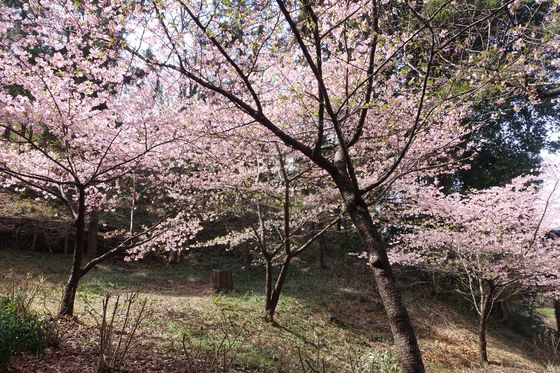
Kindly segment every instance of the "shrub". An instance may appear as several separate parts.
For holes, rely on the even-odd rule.
[[[382,352],[374,350],[364,356],[363,357],[362,372],[370,372],[393,373],[400,373],[401,371],[398,359],[392,354],[388,352]]]
[[[207,373],[223,373],[232,371],[236,361],[238,350],[242,342],[244,325],[238,325],[234,319],[222,310],[222,316],[219,322],[213,325],[213,331],[206,330],[203,325],[198,332],[191,333],[187,331],[183,331],[182,336],[182,347],[184,355],[186,359],[186,372]]]
[[[22,309],[18,303],[13,301],[12,297],[2,296],[0,299],[0,370],[4,370],[7,366],[10,358],[14,353],[29,352],[40,354],[46,347],[56,343],[56,332],[53,324],[40,318],[26,309]]]
[[[97,372],[107,372],[120,371],[124,364],[130,352],[130,348],[134,343],[136,339],[138,330],[143,320],[147,317],[148,313],[146,308],[147,300],[139,298],[139,292],[135,291],[116,295],[106,294],[102,302],[102,313],[97,312],[92,306],[88,305],[87,311],[91,314],[95,321],[99,331],[99,335]]]

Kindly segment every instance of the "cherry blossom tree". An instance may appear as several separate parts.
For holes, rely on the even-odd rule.
[[[2,10],[3,80],[11,86],[22,85],[28,94],[4,94],[6,123],[32,141],[37,137],[21,131],[21,123],[61,124],[52,131],[59,144],[55,150],[36,152],[37,145],[28,145],[28,153],[48,156],[59,163],[45,176],[45,165],[39,161],[19,162],[15,172],[4,166],[4,172],[22,182],[39,180],[35,187],[64,196],[58,189],[74,187],[78,207],[85,204],[89,183],[116,180],[130,162],[153,159],[144,155],[161,148],[173,133],[160,133],[183,125],[179,114],[199,106],[219,115],[212,124],[219,128],[222,122],[236,121],[238,126],[265,129],[288,147],[307,159],[330,186],[337,189],[362,241],[375,282],[384,305],[404,372],[424,372],[421,354],[409,317],[396,285],[383,240],[373,218],[371,205],[403,179],[420,171],[432,177],[455,165],[465,152],[469,107],[482,96],[527,92],[530,80],[538,77],[543,63],[558,50],[558,36],[548,31],[549,14],[555,13],[555,2],[544,8],[542,1],[522,0],[477,3],[448,1],[391,2],[374,0],[303,2],[272,1],[210,2],[164,0],[139,3],[118,1],[89,4],[51,1],[30,3],[24,20],[21,13]],[[121,83],[131,63],[172,79],[164,87],[168,106],[158,107],[158,115],[150,116],[151,101],[141,94],[127,94]],[[37,178],[21,167],[29,163],[43,170]],[[36,28],[36,32],[13,33],[13,24]],[[34,56],[27,52],[36,45],[49,46]],[[185,94],[181,87],[195,87],[195,94]],[[57,191],[40,184],[53,181]],[[67,169],[77,174],[62,179]],[[99,154],[103,162],[91,161]],[[76,171],[89,173],[82,179]],[[83,219],[77,218],[77,226],[83,226]]]
[[[234,219],[231,228],[223,235],[197,245],[202,246],[221,244],[231,248],[243,245],[253,248],[265,269],[264,308],[264,318],[268,321],[273,321],[282,290],[287,277],[291,261],[309,247],[340,219],[339,196],[333,188],[319,188],[321,177],[305,157],[285,146],[263,129],[247,128],[243,131],[238,128],[233,134],[224,127],[218,140],[215,136],[215,124],[203,131],[213,145],[206,149],[207,162],[203,161],[205,155],[201,154],[195,158],[202,163],[211,163],[214,171],[211,177],[205,172],[207,193],[215,195],[213,208],[223,221]],[[243,143],[251,143],[255,146],[239,148]],[[278,276],[274,277],[274,267],[279,267]],[[207,118],[208,122],[213,124],[213,118]]]
[[[480,96],[497,91],[504,95],[524,89],[523,85],[508,86],[504,81],[519,82],[518,75],[533,73],[540,65],[529,65],[527,61],[538,61],[538,56],[527,54],[534,46],[524,43],[534,24],[519,21],[539,9],[540,2],[510,1],[484,4],[483,9],[466,2],[391,2],[385,1],[321,2],[249,1],[244,3],[180,1],[152,1],[129,27],[142,30],[142,37],[129,44],[128,50],[148,65],[162,69],[199,87],[201,96],[188,98],[191,104],[200,98],[226,119],[236,118],[238,125],[263,126],[286,145],[309,159],[337,189],[364,245],[377,287],[384,304],[404,372],[424,372],[419,348],[405,307],[395,283],[383,240],[373,221],[370,206],[400,179],[417,171],[436,174],[443,168],[453,166],[464,150],[463,140],[469,129],[465,124],[470,104]],[[146,57],[147,46],[155,52]],[[547,23],[544,15],[538,25]],[[551,41],[549,51],[557,49]]]
[[[479,316],[479,346],[480,358],[483,363],[488,363],[486,330],[487,322],[495,302],[514,296],[537,290],[555,291],[557,284],[559,247],[557,242],[545,238],[551,227],[547,223],[553,213],[550,202],[557,197],[558,180],[552,190],[542,193],[534,176],[523,176],[515,179],[508,185],[472,192],[467,195],[456,194],[446,195],[434,187],[419,186],[418,195],[402,198],[416,207],[407,210],[402,220],[411,222],[409,226],[401,226],[407,233],[400,237],[400,241],[390,253],[393,262],[453,275],[460,281]]]
[[[30,1],[20,9],[1,6],[0,11],[0,125],[5,131],[0,146],[0,166],[1,182],[4,187],[29,188],[47,198],[55,198],[66,205],[75,222],[76,242],[71,270],[63,295],[59,311],[59,315],[72,315],[75,296],[79,281],[96,264],[143,241],[140,234],[130,236],[118,247],[83,264],[86,241],[86,215],[88,211],[111,208],[118,199],[117,190],[121,181],[133,170],[154,170],[161,166],[162,159],[173,155],[168,145],[177,140],[178,113],[173,107],[163,105],[157,101],[150,84],[131,84],[137,77],[127,61],[121,59],[118,45],[98,45],[97,40],[101,32],[104,37],[111,35],[115,41],[120,40],[121,31],[118,11],[107,1],[106,6],[59,1],[45,2]]]

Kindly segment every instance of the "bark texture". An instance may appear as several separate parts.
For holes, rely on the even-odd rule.
[[[284,284],[286,280],[289,266],[291,260],[291,256],[287,256],[280,269],[280,271],[273,289],[269,289],[267,284],[264,317],[265,321],[273,322],[279,300]],[[271,285],[272,278],[268,279],[268,274],[267,277],[267,281],[270,280]]]
[[[480,311],[479,328],[479,356],[481,363],[485,365],[488,363],[487,342],[487,336],[486,334],[488,317],[489,317],[492,307],[493,295],[493,287],[490,283],[483,287],[483,292],[481,295]]]
[[[98,252],[98,244],[99,222],[99,218],[97,213],[92,213],[90,217],[90,221],[88,225],[88,238],[87,251],[89,256],[93,257],[97,257],[99,253]]]
[[[78,209],[75,223],[76,227],[76,243],[73,258],[72,266],[70,275],[64,289],[63,295],[60,307],[58,312],[59,316],[73,316],[75,297],[79,281],[82,275],[82,268],[81,268],[86,240],[85,217],[86,213],[85,198],[85,187],[78,187]]]
[[[348,168],[349,162],[340,147],[335,156],[335,164],[338,171],[332,175],[345,202],[347,212],[353,223],[368,256],[369,265],[372,271],[375,284],[381,298],[388,320],[403,373],[424,373],[425,369],[417,340],[408,312],[398,289],[387,254],[385,245],[374,223],[367,204],[363,198],[356,179],[352,178]]]
[[[397,286],[388,257],[380,236],[372,221],[371,216],[364,201],[362,200],[354,205],[348,205],[348,212],[353,222],[369,256],[369,263],[377,289],[383,303],[388,320],[394,339],[394,343],[398,353],[403,373],[421,373],[425,371],[418,343],[408,313]]]

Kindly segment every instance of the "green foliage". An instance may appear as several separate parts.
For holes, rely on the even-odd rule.
[[[472,117],[473,121],[482,124],[472,135],[470,140],[477,144],[478,150],[465,162],[469,166],[459,170],[452,176],[443,175],[440,179],[440,183],[447,192],[463,192],[470,189],[482,189],[494,186],[502,186],[508,183],[517,176],[536,171],[542,162],[541,152],[545,150],[552,153],[557,153],[560,148],[560,143],[551,139],[548,133],[558,131],[560,124],[557,105],[550,103],[545,103],[538,105],[533,105],[522,99],[516,98],[499,105],[490,101],[483,101],[476,109]],[[519,106],[519,111],[515,111],[513,106]]]
[[[555,316],[555,312],[554,308],[550,307],[544,307],[540,308],[537,308],[536,311],[541,315],[545,317],[554,318]]]
[[[529,338],[534,338],[541,330],[545,328],[545,324],[541,318],[531,314],[529,307],[520,305],[518,309],[511,313],[502,321],[502,325],[506,328],[522,336]]]
[[[400,373],[401,371],[398,359],[394,355],[389,352],[384,352],[373,350],[362,357],[362,363],[361,372],[368,372],[375,373],[373,372],[388,373]]]
[[[46,347],[57,343],[56,332],[53,324],[40,318],[36,315],[30,312],[28,308],[22,307],[21,296],[16,297],[4,295],[0,297],[0,371],[6,368],[10,358],[14,353],[29,352],[40,354]]]

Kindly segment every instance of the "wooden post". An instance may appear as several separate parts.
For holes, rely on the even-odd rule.
[[[227,270],[212,270],[212,287],[215,291],[220,292],[227,292],[233,290],[234,287],[233,284],[232,272]]]

